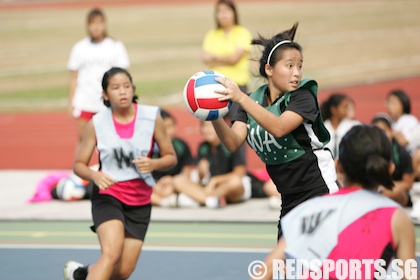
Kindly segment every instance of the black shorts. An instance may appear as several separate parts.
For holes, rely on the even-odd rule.
[[[112,196],[103,194],[99,194],[99,187],[94,186],[91,197],[92,207],[92,215],[94,224],[91,228],[95,233],[97,228],[101,223],[115,219],[120,220],[124,225],[126,233],[137,239],[144,241],[150,220],[151,212],[151,204],[140,206],[133,206],[127,205]]]

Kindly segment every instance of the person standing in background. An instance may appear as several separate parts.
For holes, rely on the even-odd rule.
[[[249,30],[239,24],[238,14],[234,3],[229,0],[219,0],[216,4],[215,16],[216,22],[216,28],[208,31],[203,40],[203,47],[202,62],[211,69],[218,72],[233,80],[240,88],[242,92],[248,93],[247,86],[250,78],[249,61],[249,53],[251,49],[251,44],[252,36]],[[234,103],[227,116],[228,118],[232,118],[237,110],[238,106]]]
[[[88,13],[87,20],[87,26],[88,36],[75,44],[71,51],[67,67],[70,71],[69,96],[68,112],[70,116],[76,119],[77,123],[78,144],[81,141],[82,135],[87,123],[92,117],[96,113],[105,108],[102,101],[102,95],[101,80],[105,72],[114,67],[128,68],[130,64],[129,60],[125,47],[122,42],[116,40],[108,36],[106,29],[105,16],[102,10],[95,8]]]

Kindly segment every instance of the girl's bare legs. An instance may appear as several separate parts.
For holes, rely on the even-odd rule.
[[[125,238],[125,232],[123,223],[119,220],[109,220],[99,225],[96,230],[100,244],[101,248],[101,255],[95,264],[90,265],[88,275],[86,279],[89,280],[106,280],[110,279],[113,274],[114,270],[117,265],[121,260],[123,253]]]
[[[238,176],[231,176],[229,179],[217,185],[217,186],[214,191],[214,194],[218,197],[224,197],[228,203],[236,203],[241,201],[244,195],[244,188],[242,184],[242,180],[243,179]]]
[[[124,239],[124,246],[122,255],[118,264],[113,274],[112,280],[119,280],[128,279],[134,270],[140,255],[143,243],[144,242],[140,240],[129,236]]]
[[[174,177],[174,187],[176,192],[180,193],[184,193],[196,201],[203,205],[204,205],[208,196],[204,190],[204,188],[200,185],[192,181],[191,180],[191,179],[186,176],[181,174]]]

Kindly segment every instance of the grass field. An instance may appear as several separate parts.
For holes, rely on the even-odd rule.
[[[256,1],[238,2],[241,23],[250,29],[255,37],[259,33],[267,36],[290,27],[297,20],[300,24],[296,38],[304,47],[305,76],[315,78],[320,84],[320,90],[325,89],[413,76],[420,74],[420,2],[416,0],[397,0],[393,1]],[[15,111],[64,110],[66,103],[68,76],[66,65],[72,45],[85,36],[85,22],[87,7],[35,9],[6,9],[0,5],[0,111]],[[110,35],[123,41],[127,48],[131,62],[131,69],[139,94],[145,103],[165,106],[178,104],[185,81],[194,73],[206,67],[200,62],[201,43],[205,32],[214,27],[213,4],[208,2],[190,5],[178,4],[174,1],[169,5],[139,5],[104,8],[108,18],[108,28]],[[262,81],[255,77],[251,84],[251,89]],[[252,56],[258,59],[259,52],[255,47]],[[255,74],[255,62],[252,70]]]

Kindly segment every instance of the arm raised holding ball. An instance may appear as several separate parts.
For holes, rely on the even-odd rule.
[[[233,123],[231,127],[224,121],[220,119],[212,120],[212,124],[223,144],[231,151],[235,151],[246,141],[266,165],[266,169],[277,189],[282,195],[282,209],[280,214],[281,218],[303,201],[316,196],[337,191],[338,187],[334,162],[330,152],[323,148],[329,142],[330,136],[323,123],[318,105],[317,94],[318,87],[317,82],[311,79],[303,79],[303,62],[302,47],[293,40],[298,26],[297,22],[292,28],[277,34],[270,38],[261,37],[252,40],[252,44],[263,46],[259,67],[259,74],[268,81],[249,95],[241,91],[238,85],[227,78],[217,77],[216,81],[224,86],[213,91],[221,96],[217,99],[221,102],[232,101],[240,106],[232,119]],[[278,228],[278,239],[282,234],[280,222]]]
[[[257,123],[269,133],[278,138],[283,136],[295,130],[304,120],[302,116],[292,111],[287,111],[279,116],[267,110],[244,93],[240,91],[239,86],[229,79],[217,78],[215,79],[227,88],[224,90],[217,90],[214,92],[225,95],[218,100],[221,101],[230,100],[239,104],[242,108],[244,110],[255,119]],[[230,151],[233,151],[240,147],[245,140],[247,135],[247,129],[245,123],[239,122],[235,122],[232,126],[232,132],[229,132],[229,127],[218,120],[212,122],[218,134],[222,141]]]

